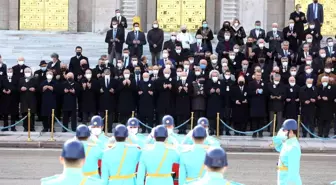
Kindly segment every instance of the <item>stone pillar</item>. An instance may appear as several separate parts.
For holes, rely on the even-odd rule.
[[[295,8],[295,0],[286,0],[285,3],[285,19],[286,21],[285,20],[286,27],[291,13],[294,12]]]
[[[78,3],[77,4],[77,31],[80,32],[90,32],[94,30],[92,30],[93,22],[93,11],[94,7],[89,5],[93,5],[93,1],[95,0],[76,0],[80,2]],[[69,18],[70,16],[70,11],[69,13]],[[69,3],[69,7],[70,9],[70,5]],[[71,1],[73,0],[68,0]]]
[[[78,0],[69,0],[68,10],[69,8],[68,15],[68,31],[71,32],[77,32],[78,30]]]
[[[271,29],[272,22],[273,23],[277,22],[279,26],[279,30],[282,30],[285,25],[287,24],[285,20],[285,1],[287,0],[267,0],[267,8],[266,8],[268,12],[267,15],[267,27],[265,27],[266,31],[272,30]]]
[[[7,30],[9,27],[9,0],[0,0],[0,29],[3,30]]]
[[[215,29],[216,18],[215,20],[216,14],[215,10],[216,8],[216,4],[215,0],[206,0],[206,19],[208,23],[209,28],[214,31]]]
[[[147,32],[152,28],[152,24],[157,18],[157,11],[156,13],[157,5],[157,0],[147,0],[147,21],[146,19],[147,24],[145,26]],[[160,21],[159,24],[160,26]]]
[[[115,16],[115,9],[117,8],[118,0],[92,0],[92,31],[95,32],[105,33],[109,28],[110,30],[110,25],[112,17]]]
[[[140,0],[136,1],[137,3],[137,11],[136,16],[139,16],[141,19],[141,25],[142,31],[147,32],[148,32],[147,24],[148,26],[148,24],[152,24],[152,22],[148,22],[147,17],[147,12],[148,0],[141,0],[139,1]],[[156,19],[156,15],[152,18]],[[156,5],[156,2],[155,3]]]
[[[254,1],[248,0],[241,0],[240,3],[239,18],[244,28],[247,35],[249,35],[250,30],[254,28],[254,24],[257,20],[261,21],[262,27],[266,29],[267,21],[267,0],[252,0]]]
[[[19,0],[8,0],[9,2],[9,30],[18,30],[19,28]]]

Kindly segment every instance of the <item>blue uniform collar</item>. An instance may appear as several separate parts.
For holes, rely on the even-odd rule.
[[[77,175],[83,176],[82,168],[64,168],[62,175],[65,176],[79,176]]]
[[[211,179],[223,179],[223,174],[218,172],[208,172],[204,175],[207,176]]]

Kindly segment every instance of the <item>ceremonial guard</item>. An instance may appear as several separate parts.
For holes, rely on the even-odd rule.
[[[89,125],[91,132],[91,136],[92,142],[99,144],[104,149],[108,143],[109,138],[106,136],[105,135],[103,131],[102,133],[104,126],[104,122],[101,116],[96,115],[91,118],[90,127]]]
[[[277,135],[273,137],[273,141],[276,151],[280,152],[278,164],[278,177],[277,184],[280,185],[290,185],[288,184],[302,185],[300,174],[300,168],[301,148],[297,138],[297,133],[298,125],[296,121],[292,119],[289,119],[284,122],[283,127],[279,131]]]
[[[60,159],[61,163],[64,167],[63,172],[62,174],[49,177],[41,179],[41,185],[72,185],[76,184],[81,185],[103,185],[102,181],[101,180],[90,177],[86,177],[83,175],[82,168],[84,164],[85,160],[85,150],[83,145],[80,141],[74,140],[69,140],[64,143],[62,153]]]
[[[203,176],[205,172],[204,165],[204,160],[206,152],[209,146],[205,145],[204,144],[207,134],[206,130],[203,126],[199,125],[192,130],[192,138],[195,144],[189,147],[184,147],[182,152],[180,155],[179,179],[179,185],[183,185],[198,178],[204,177]]]
[[[137,145],[132,145],[125,142],[128,136],[128,130],[124,125],[118,124],[115,129],[114,136],[117,142],[113,144],[110,149],[104,151],[102,161],[102,179],[105,185],[136,185],[136,174],[135,176],[136,166],[139,161],[141,153],[140,149],[137,148]]]
[[[87,126],[82,124],[77,127],[76,132],[76,138],[83,143],[85,150],[85,155],[86,157],[85,162],[83,168],[83,172],[84,176],[90,177],[101,178],[99,177],[98,166],[98,161],[102,159],[103,151],[103,150],[100,145],[96,144],[89,140],[90,135],[90,131],[88,127]]]
[[[206,170],[205,176],[189,185],[242,185],[242,184],[224,179],[223,176],[228,168],[228,164],[227,155],[223,148],[217,147],[219,148],[212,148],[207,151],[205,157],[204,163]]]
[[[173,179],[171,173],[173,164],[179,162],[179,156],[177,151],[169,146],[165,145],[165,141],[168,137],[168,132],[164,125],[159,125],[154,130],[154,137],[156,141],[153,145],[148,147],[144,149],[140,159],[139,166],[137,174],[137,185],[144,185],[146,180],[146,185],[173,185]]]
[[[144,139],[143,135],[142,135],[138,133],[139,127],[139,120],[136,118],[130,118],[129,120],[128,118],[127,124],[128,134],[129,132],[126,142],[130,144],[136,145],[140,148],[143,148],[144,146]]]
[[[336,185],[336,181],[334,181],[330,183],[332,185]]]

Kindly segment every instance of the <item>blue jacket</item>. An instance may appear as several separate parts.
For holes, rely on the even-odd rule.
[[[314,22],[315,18],[314,11],[314,3],[312,3],[308,5],[307,14],[307,21],[310,22]],[[319,3],[317,3],[318,8],[317,13],[317,18],[320,23],[323,23],[324,21],[324,14],[323,5]]]

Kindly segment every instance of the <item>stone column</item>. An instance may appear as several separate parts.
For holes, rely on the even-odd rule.
[[[8,0],[9,2],[9,30],[18,30],[19,28],[19,0]]]
[[[211,28],[214,32],[215,28],[215,24],[216,20],[215,18],[216,14],[215,10],[216,8],[216,4],[215,0],[206,0],[206,19],[208,23],[209,28]]]
[[[148,32],[147,25],[152,23],[153,22],[148,22],[147,19],[147,13],[148,9],[147,11],[148,0],[140,0],[140,1],[138,0],[137,3],[137,11],[136,16],[139,16],[141,19],[141,28],[142,28],[144,32]],[[155,14],[154,19],[156,19],[156,15]],[[156,5],[156,2],[155,3]]]
[[[261,21],[262,27],[265,28],[267,24],[267,0],[252,0],[254,1],[248,0],[241,0],[240,3],[239,18],[244,28],[247,35],[249,35],[250,30],[254,28],[254,24],[257,20]]]
[[[285,3],[285,19],[286,21],[285,20],[286,27],[291,13],[294,12],[295,8],[295,0],[286,0]]]
[[[267,15],[267,27],[265,27],[266,31],[269,31],[271,28],[272,23],[278,23],[279,27],[279,30],[282,30],[285,25],[285,17],[285,1],[287,0],[267,0],[267,8],[266,8],[268,12]]]
[[[152,24],[157,18],[157,11],[156,13],[157,5],[157,0],[147,0],[147,18],[145,27],[147,32],[152,28]],[[161,24],[163,24],[159,22],[159,26]]]
[[[115,15],[115,9],[117,8],[118,0],[92,0],[92,31],[95,32],[105,33],[109,28],[110,30],[110,25],[112,17]]]
[[[0,0],[0,29],[3,30],[7,30],[9,27],[9,0]]]
[[[69,0],[68,10],[69,8],[68,17],[68,31],[71,32],[77,32],[78,30],[78,0]]]

